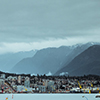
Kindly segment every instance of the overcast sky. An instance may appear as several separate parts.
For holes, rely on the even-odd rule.
[[[100,42],[100,0],[0,0],[0,53],[9,52],[14,52],[35,49],[41,49],[47,47],[58,47],[62,45],[72,45],[78,43],[85,43],[91,41],[96,42]]]

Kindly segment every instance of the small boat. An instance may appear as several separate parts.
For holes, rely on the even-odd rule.
[[[100,94],[99,94],[94,97],[96,98],[100,98]]]

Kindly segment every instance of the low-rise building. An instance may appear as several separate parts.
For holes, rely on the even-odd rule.
[[[0,89],[2,89],[2,85],[3,86],[5,82],[4,79],[0,79]]]
[[[40,85],[38,85],[39,91],[42,92],[46,92],[46,86]]]

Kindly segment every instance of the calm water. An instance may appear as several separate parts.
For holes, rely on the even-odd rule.
[[[0,94],[0,100],[7,100],[4,98],[8,97],[8,100],[87,100],[86,98],[82,98],[82,96],[84,96],[88,98],[88,100],[96,100],[100,100],[100,98],[97,99],[95,98],[96,94],[13,94],[13,99],[12,98],[12,94]]]

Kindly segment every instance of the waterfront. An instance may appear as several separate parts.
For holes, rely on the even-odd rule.
[[[0,93],[100,93],[100,76],[91,75],[85,76],[70,77],[68,76],[48,76],[44,75],[39,76],[39,75],[37,76],[23,75],[9,74],[9,75],[5,73],[6,74],[1,74],[0,81]]]
[[[86,98],[81,97],[84,96],[88,98],[88,100],[97,100],[100,98],[96,98],[94,97],[98,94],[0,94],[0,100],[7,100],[4,98],[8,97],[8,100],[82,100],[86,100]],[[13,99],[12,98],[13,95]]]

